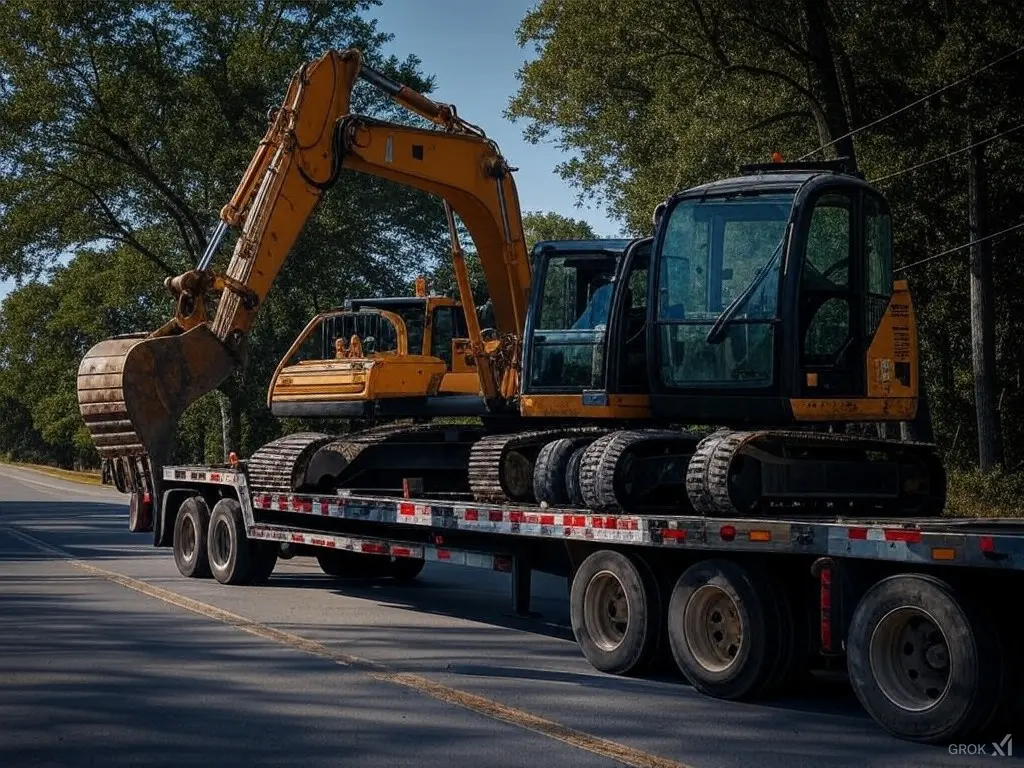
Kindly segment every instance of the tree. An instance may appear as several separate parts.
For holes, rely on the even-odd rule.
[[[854,156],[853,142],[843,136],[859,113],[848,55],[833,31],[836,23],[830,4],[811,0],[788,0],[770,5],[752,0],[653,0],[627,0],[611,5],[601,0],[542,0],[523,20],[517,32],[520,45],[533,44],[540,54],[518,72],[521,85],[506,111],[511,119],[527,119],[526,137],[535,142],[551,135],[573,157],[560,165],[560,172],[585,195],[604,199],[635,233],[647,231],[653,207],[676,187],[689,186],[734,170],[739,159],[765,158],[797,129],[816,138],[816,145],[838,140],[829,151]]]
[[[589,223],[583,220],[573,219],[554,212],[528,212],[523,217],[523,225],[527,250],[531,252],[537,241],[554,240],[593,239],[597,237]]]

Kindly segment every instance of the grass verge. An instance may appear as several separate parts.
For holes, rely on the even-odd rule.
[[[57,478],[70,481],[93,485],[102,485],[101,475],[99,471],[79,471],[67,470],[50,466],[19,462],[4,462],[11,466],[29,469]]]
[[[1019,518],[1024,517],[1024,473],[1018,472],[1011,473],[995,471],[984,474],[982,472],[948,469],[948,477],[946,515],[954,517],[998,517]]]

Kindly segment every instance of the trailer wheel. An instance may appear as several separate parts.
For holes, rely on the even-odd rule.
[[[566,495],[569,503],[573,508],[582,508],[584,504],[580,481],[580,466],[584,452],[588,446],[584,445],[576,449],[571,455],[567,465],[565,476]]]
[[[539,452],[534,466],[533,485],[536,502],[546,502],[551,505],[563,505],[570,500],[566,485],[568,467],[578,442],[567,438],[563,438],[547,443]]]
[[[764,578],[766,583],[774,592],[768,604],[775,610],[775,625],[778,631],[778,641],[776,661],[763,689],[764,693],[780,694],[787,693],[809,679],[808,662],[811,647],[810,626],[806,613],[799,601],[795,599],[783,581],[771,574],[762,572],[758,575],[758,579]]]
[[[276,566],[280,550],[280,546],[277,542],[257,540],[249,541],[251,560],[251,565],[248,583],[255,584],[263,584],[268,580]]]
[[[326,549],[318,552],[315,556],[319,566],[324,574],[337,578],[364,578],[370,575],[368,572],[370,565],[367,559],[373,556],[344,550],[334,550]]]
[[[209,578],[210,568],[207,552],[207,541],[210,518],[210,512],[203,497],[193,496],[184,500],[178,510],[174,523],[172,544],[175,563],[181,575],[190,578]]]
[[[152,509],[151,504],[144,503],[142,497],[137,491],[130,495],[128,527],[130,532],[135,533],[152,532],[153,528]]]
[[[425,566],[425,560],[406,557],[392,558],[387,564],[385,569],[388,576],[398,583],[409,583],[416,579]]]
[[[774,592],[766,576],[731,561],[712,559],[691,565],[679,578],[672,592],[668,609],[668,635],[673,656],[679,669],[699,692],[718,698],[735,700],[749,697],[759,692],[779,668],[781,634],[776,611],[772,604]]]
[[[210,568],[215,579],[222,584],[239,584],[248,583],[252,575],[253,554],[246,534],[240,506],[236,500],[225,498],[216,503],[210,517],[210,528],[207,543]]]
[[[928,743],[942,743],[968,737],[988,723],[1000,701],[1001,653],[995,629],[986,618],[945,583],[925,574],[891,576],[877,583],[862,597],[853,615],[847,641],[847,662],[852,687],[863,706],[878,723],[899,738]]]
[[[599,671],[624,675],[635,671],[650,659],[656,649],[660,624],[661,609],[658,590],[646,568],[639,567],[628,557],[613,550],[601,550],[590,555],[582,562],[573,579],[570,598],[571,620],[574,635],[586,659]]]

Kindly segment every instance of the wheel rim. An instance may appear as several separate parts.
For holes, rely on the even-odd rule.
[[[196,528],[194,519],[189,515],[184,517],[182,529],[182,555],[186,561],[191,562],[194,558],[196,554],[198,533]]]
[[[629,605],[623,585],[616,575],[609,571],[600,571],[588,584],[584,599],[584,621],[591,637],[597,646],[605,652],[615,651],[623,641],[628,627],[630,615]]]
[[[213,560],[216,565],[221,566],[226,565],[230,555],[231,544],[230,533],[223,521],[218,521],[211,532],[213,555]]]
[[[743,625],[737,605],[730,595],[718,586],[708,584],[700,587],[693,593],[684,610],[683,619],[683,630],[686,641],[697,663],[706,670],[717,673],[724,672],[736,662],[743,644]]]
[[[873,676],[883,694],[896,706],[908,712],[923,712],[935,706],[943,699],[950,684],[951,663],[948,642],[937,621],[927,612],[914,606],[904,606],[892,610],[879,621],[872,633],[869,646],[870,663]]]

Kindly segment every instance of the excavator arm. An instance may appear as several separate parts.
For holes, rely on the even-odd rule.
[[[531,275],[522,226],[518,196],[511,170],[493,142],[476,133],[441,132],[384,122],[360,116],[347,116],[337,123],[337,149],[344,169],[362,172],[436,194],[443,199],[449,220],[453,260],[461,301],[464,307],[473,355],[479,373],[484,398],[491,410],[507,408],[518,392],[518,366],[522,331],[525,325]],[[453,215],[458,214],[475,243],[493,306],[498,342],[483,343]]]
[[[100,342],[85,355],[78,372],[78,392],[81,414],[119,491],[151,491],[169,452],[178,419],[190,403],[219,386],[244,359],[247,334],[283,263],[324,192],[336,181],[343,166],[392,180],[444,196],[452,236],[456,273],[470,326],[471,343],[485,396],[494,405],[515,395],[518,337],[524,324],[530,277],[514,181],[496,147],[475,127],[457,117],[454,107],[438,104],[364,66],[358,50],[332,51],[299,69],[232,198],[222,210],[219,223],[197,268],[164,283],[176,300],[175,316],[152,334],[133,334]],[[454,224],[454,212],[462,218],[480,250],[502,341],[483,344]],[[413,129],[348,115],[352,88],[359,77],[387,93],[395,101],[439,126],[442,130]],[[209,270],[216,249],[230,227],[241,231],[225,275]],[[208,318],[206,299],[218,295],[216,315]]]

